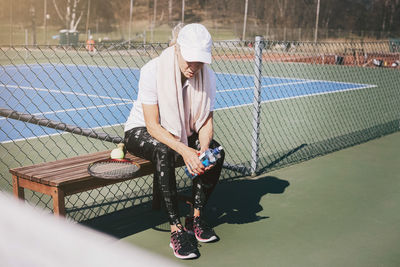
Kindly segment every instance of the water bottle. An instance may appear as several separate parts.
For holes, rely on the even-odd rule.
[[[220,158],[221,158],[221,153],[220,153],[223,149],[222,145],[218,147],[213,149],[208,149],[199,156],[199,159],[205,168],[213,164]],[[185,168],[185,172],[188,176],[189,178],[193,179],[198,175],[196,174],[192,175],[188,170],[186,166]]]

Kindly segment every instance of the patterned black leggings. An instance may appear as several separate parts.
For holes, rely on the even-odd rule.
[[[170,224],[180,224],[178,208],[178,203],[175,172],[175,163],[180,155],[166,145],[156,140],[150,135],[145,127],[137,127],[125,132],[125,138],[124,140],[126,149],[131,153],[135,155],[146,159],[152,162],[156,168],[154,175],[155,181],[160,185],[161,195],[164,202],[169,219]],[[221,151],[221,157],[213,168],[193,180],[192,192],[194,208],[199,209],[203,208],[206,204],[219,179],[224,159],[224,151]],[[197,134],[193,134],[188,140],[189,146],[199,150],[200,148]],[[213,148],[220,146],[213,139],[208,147]]]

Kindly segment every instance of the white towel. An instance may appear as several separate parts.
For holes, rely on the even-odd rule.
[[[175,47],[173,46],[164,50],[158,60],[157,83],[158,103],[159,107],[160,121],[161,126],[167,130],[179,140],[187,145],[187,139],[194,131],[198,132],[208,117],[210,112],[211,94],[211,86],[208,67],[205,63],[202,68],[193,78],[189,79],[186,93],[183,95],[181,80],[181,73],[179,68],[177,56],[174,51]]]

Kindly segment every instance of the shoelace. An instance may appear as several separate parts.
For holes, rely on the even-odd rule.
[[[201,218],[195,218],[193,221],[193,225],[197,225],[195,226],[203,230],[208,230],[212,228],[205,222],[206,221],[199,219]]]

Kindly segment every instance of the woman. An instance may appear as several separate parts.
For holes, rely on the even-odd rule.
[[[213,113],[216,90],[215,73],[206,65],[211,63],[211,53],[212,39],[206,28],[200,24],[188,24],[180,30],[175,44],[164,50],[160,56],[150,61],[141,69],[138,98],[135,102],[125,126],[125,143],[127,150],[133,154],[150,160],[156,167],[155,180],[159,185],[171,227],[171,241],[170,245],[176,257],[184,259],[199,257],[199,252],[189,233],[193,231],[197,240],[201,242],[210,242],[218,239],[213,229],[206,227],[201,218],[203,209],[218,181],[222,167],[224,156],[223,151],[221,157],[214,166],[204,167],[197,156],[208,149],[220,146],[213,138]],[[193,181],[193,204],[194,210],[193,219],[189,229],[183,227],[179,218],[177,193],[175,173],[175,163],[178,156],[182,157],[190,173],[197,176]]]

